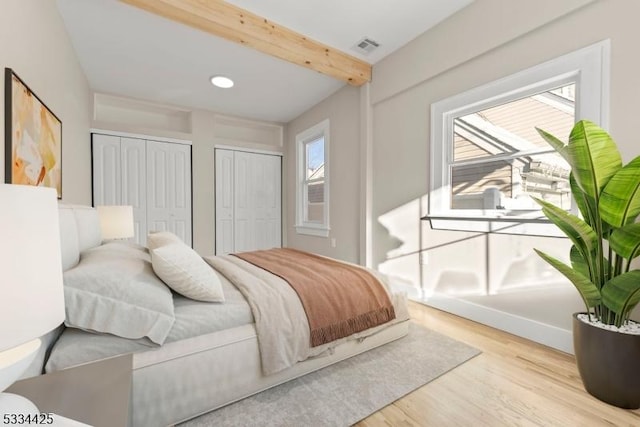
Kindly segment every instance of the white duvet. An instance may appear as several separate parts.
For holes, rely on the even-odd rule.
[[[352,339],[364,339],[393,324],[408,319],[407,299],[405,294],[391,294],[384,280],[380,280],[389,294],[397,317],[390,322],[317,347],[310,347],[310,332],[307,317],[302,304],[295,291],[285,280],[234,256],[225,255],[204,257],[209,264],[234,284],[247,299],[254,316],[262,365],[262,370],[265,375],[276,373],[310,357],[320,356],[329,352],[340,343]],[[380,279],[380,275],[370,271]]]

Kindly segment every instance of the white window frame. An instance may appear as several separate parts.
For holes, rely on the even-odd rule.
[[[330,232],[329,219],[329,206],[330,196],[329,192],[330,186],[329,150],[330,144],[330,125],[329,118],[296,135],[296,212],[296,223],[295,227],[298,234],[302,234],[323,237],[328,237]],[[305,210],[307,205],[306,201],[307,197],[305,193],[306,169],[306,144],[323,137],[324,143],[324,200],[323,223],[305,221]]]
[[[429,218],[447,218],[447,229],[469,230],[469,218],[488,221],[506,216],[527,218],[528,222],[543,215],[539,212],[532,214],[520,214],[516,211],[469,209],[451,209],[451,167],[454,155],[453,145],[454,119],[481,110],[503,104],[572,83],[576,83],[575,120],[588,119],[597,123],[604,128],[608,128],[609,120],[609,63],[610,41],[605,40],[509,76],[432,104],[431,110],[430,167]],[[519,157],[528,153],[522,152]]]

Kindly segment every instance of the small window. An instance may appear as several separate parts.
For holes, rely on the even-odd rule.
[[[296,203],[297,213],[296,229],[298,233],[327,237],[329,232],[329,204],[328,167],[329,121],[326,120],[296,136],[297,164],[297,198]]]
[[[569,181],[569,165],[538,134],[535,128],[541,128],[566,142],[576,121],[585,117],[607,127],[608,53],[609,42],[602,42],[497,81],[433,104],[431,122],[431,183],[429,217],[447,217],[448,228],[456,217],[463,219],[459,229],[466,230],[469,225],[469,218],[488,219],[505,218],[542,219],[539,206],[532,200],[531,196],[549,201],[568,210],[573,209]]]

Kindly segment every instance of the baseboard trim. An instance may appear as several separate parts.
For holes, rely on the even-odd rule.
[[[420,298],[409,296],[412,300],[489,326],[499,329],[570,354],[574,354],[572,332],[567,330],[509,313],[460,299],[439,295]]]

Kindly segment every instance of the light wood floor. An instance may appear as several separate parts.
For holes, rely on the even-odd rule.
[[[478,348],[483,353],[358,423],[357,427],[402,426],[551,426],[571,427],[576,426],[640,426],[640,410],[624,410],[602,403],[585,392],[572,356],[492,328],[416,303],[410,303],[411,315],[414,321],[426,327]]]

